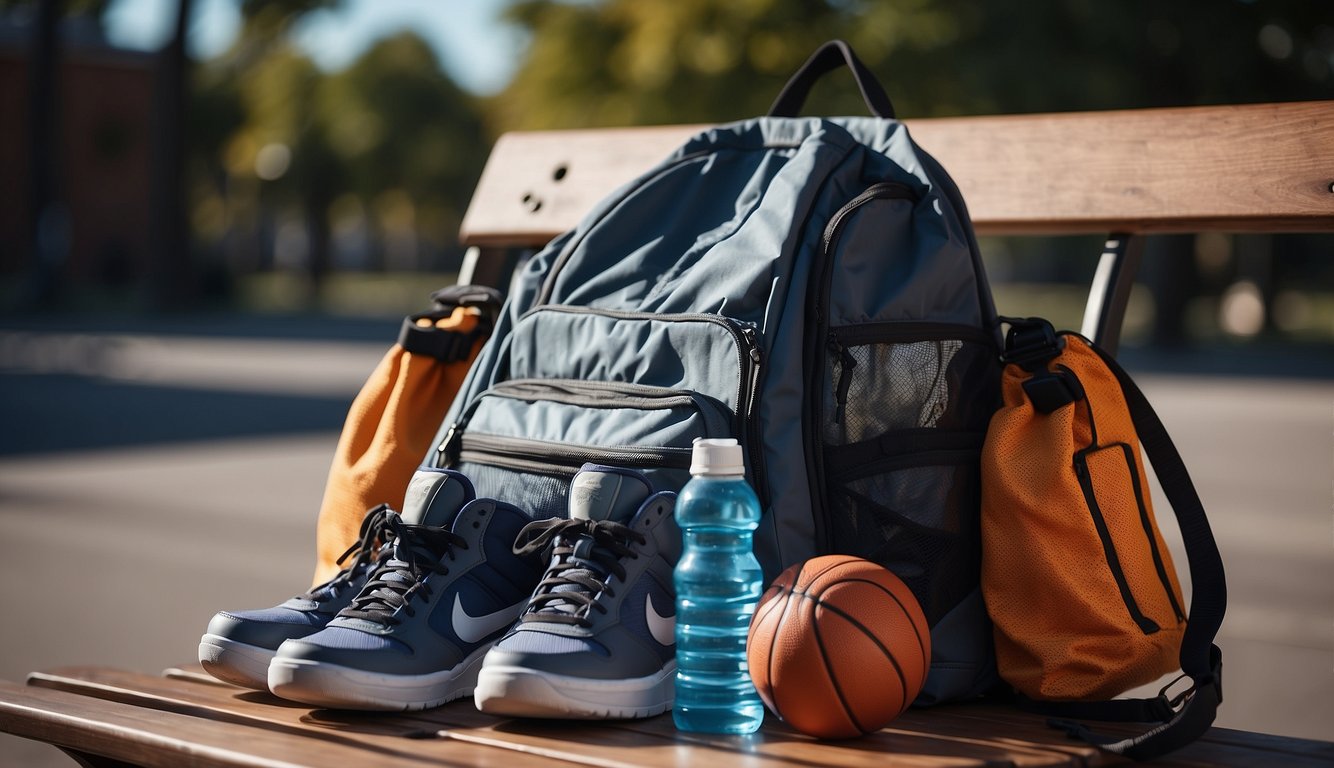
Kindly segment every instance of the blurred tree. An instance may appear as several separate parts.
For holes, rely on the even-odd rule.
[[[186,156],[186,118],[189,96],[190,64],[186,50],[192,0],[178,0],[172,37],[159,53],[155,74],[152,131],[151,184],[152,231],[149,242],[149,262],[150,300],[156,309],[179,309],[188,306],[194,297],[194,272],[186,207],[184,199]]]
[[[56,301],[60,287],[59,276],[68,245],[68,223],[59,188],[60,160],[55,137],[60,121],[59,84],[59,42],[58,25],[62,9],[61,0],[42,0],[36,11],[28,75],[28,148],[30,159],[28,193],[29,240],[32,251],[29,262],[28,295],[22,300],[38,308]]]
[[[197,123],[202,132],[194,144],[215,192],[222,197],[227,230],[235,229],[237,218],[250,218],[256,237],[250,246],[233,242],[234,251],[251,252],[251,262],[267,263],[274,209],[297,209],[304,222],[305,260],[310,298],[315,299],[331,263],[328,210],[344,179],[329,147],[325,129],[316,116],[315,103],[325,76],[289,41],[290,28],[307,12],[336,6],[339,0],[241,0],[242,28],[230,51],[208,66],[200,79],[200,94],[195,102]]]
[[[59,4],[63,14],[71,16],[88,16],[100,20],[111,3],[111,0],[63,0]],[[40,5],[46,0],[0,0],[0,11],[7,11],[24,7],[35,7]]]
[[[514,79],[493,107],[503,129],[716,121],[763,114],[785,80],[818,44],[835,36],[849,41],[872,70],[880,74],[901,115],[920,116],[1141,107],[1330,97],[1334,92],[1334,27],[1327,4],[1293,0],[1193,0],[1102,3],[1091,0],[1036,0],[1024,3],[980,3],[963,0],[613,0],[574,3],[557,0],[525,0],[510,8],[507,17],[530,35],[531,45]],[[847,78],[832,78],[812,95],[811,115],[865,112]]]
[[[376,209],[381,227],[411,228],[413,236],[427,234],[437,251],[451,244],[486,155],[481,151],[488,143],[477,106],[445,73],[430,46],[415,33],[403,32],[377,42],[346,70],[330,77],[320,92],[316,105],[321,123],[326,127],[330,148],[348,174],[349,190]],[[415,253],[406,260],[417,262]]]
[[[402,268],[447,267],[461,255],[453,237],[485,156],[477,150],[487,143],[477,106],[444,72],[432,49],[416,34],[406,32],[378,41],[342,72],[324,73],[296,47],[288,33],[303,13],[335,5],[324,0],[243,1],[243,30],[230,51],[201,69],[194,106],[195,166],[207,183],[196,187],[196,225],[219,237],[233,237],[238,225],[251,233],[229,247],[235,264],[265,265],[273,243],[275,222],[298,210],[304,222],[304,256],[313,296],[331,267],[331,210],[359,210],[381,237],[372,239],[371,259]],[[387,249],[397,258],[382,258]]]

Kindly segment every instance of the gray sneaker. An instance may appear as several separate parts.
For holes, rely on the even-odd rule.
[[[338,612],[349,605],[365,584],[381,557],[387,553],[388,516],[395,514],[386,504],[369,511],[363,522],[357,540],[339,559],[339,564],[352,558],[335,577],[303,594],[268,609],[218,612],[211,620],[199,643],[198,658],[205,671],[221,680],[245,687],[266,690],[268,665],[283,641],[312,634],[327,625]]]
[[[268,667],[268,688],[279,697],[317,706],[355,709],[408,710],[429,708],[472,693],[484,653],[515,621],[542,573],[539,559],[514,554],[512,543],[531,518],[515,506],[487,498],[464,502],[462,495],[446,491],[466,479],[451,470],[422,469],[410,482],[404,518],[390,517],[392,554],[383,560],[359,595],[320,632],[284,642]]]
[[[561,718],[609,718],[648,717],[668,710],[673,705],[675,668],[675,596],[671,572],[681,553],[681,533],[674,519],[675,493],[654,493],[647,479],[636,471],[585,464],[570,484],[570,519],[535,522],[525,528],[515,551],[525,552],[551,551],[550,563],[519,623],[486,654],[475,692],[475,705],[484,712],[508,715]]]

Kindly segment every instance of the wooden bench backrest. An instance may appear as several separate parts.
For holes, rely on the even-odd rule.
[[[1297,103],[915,120],[905,121],[915,141],[939,160],[959,185],[980,234],[1050,234],[1230,231],[1334,231],[1334,105],[1334,101]],[[462,225],[462,242],[483,247],[538,246],[573,226],[599,199],[650,168],[703,126],[654,127],[508,133],[494,147]]]

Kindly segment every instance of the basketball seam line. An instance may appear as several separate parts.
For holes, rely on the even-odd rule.
[[[811,575],[807,583],[808,585],[835,568],[848,564],[849,560],[840,560],[829,564],[818,572]],[[800,585],[799,578],[801,574],[799,573],[793,581],[792,588],[792,592],[797,592]],[[800,591],[804,594],[806,589],[803,587]],[[847,558],[853,556],[843,556]]]
[[[770,599],[767,603],[763,603],[753,616],[747,639],[748,661],[749,666],[749,652],[751,645],[751,639],[756,629],[763,625],[768,618],[777,611],[780,602],[784,610],[790,601],[783,596],[783,588],[770,586],[770,590],[777,589],[779,594]],[[765,691],[759,691],[760,686],[756,686],[757,691],[764,700],[775,703],[770,704],[770,708],[781,718],[777,707],[772,684],[772,665],[774,644],[771,639],[768,657],[765,661],[766,676],[765,681]],[[756,677],[752,667],[751,674],[752,683]],[[781,624],[781,611],[779,619]],[[762,595],[761,601],[765,600]]]
[[[878,582],[872,580],[860,578],[846,578],[839,583],[864,583],[878,589],[883,592],[896,602],[909,622],[913,629],[923,656],[926,656],[926,648],[922,645],[921,636],[923,630],[917,625],[908,609],[895,593]],[[926,633],[929,635],[930,630],[927,628]]]
[[[890,662],[890,667],[894,667],[894,674],[899,677],[899,691],[900,699],[898,716],[902,714],[908,706],[908,678],[903,676],[903,668],[899,666],[899,662],[890,651],[866,626],[847,613],[819,599],[815,599],[815,608],[823,608],[837,616],[842,616],[844,621],[860,630]],[[818,621],[814,624],[819,627]]]
[[[871,640],[890,662],[895,674],[899,676],[899,688],[903,693],[903,703],[899,705],[899,713],[895,717],[902,715],[912,703],[908,698],[908,687],[907,678],[903,674],[903,668],[899,666],[899,662],[877,637],[868,628],[842,609],[826,603],[821,599],[806,592],[795,592],[791,595],[798,595],[804,599],[814,601],[816,608],[825,608],[839,616],[858,629]],[[852,583],[869,584],[890,596],[902,611],[912,629],[912,634],[918,642],[918,652],[922,654],[923,660],[926,655],[926,648],[922,648],[922,638],[912,617],[907,615],[907,609],[894,593],[876,583],[865,579],[845,579],[839,583]],[[811,625],[816,628],[816,640],[820,645],[820,651],[824,650],[824,644],[819,641],[819,621],[811,621]],[[842,700],[843,694],[840,690],[838,699]],[[863,729],[862,733],[871,733]],[[830,680],[835,679],[830,674]],[[835,688],[839,686],[835,682]]]
[[[894,600],[914,631],[914,636],[919,646],[919,652],[927,662],[927,668],[924,672],[924,676],[929,673],[929,658],[921,639],[921,631],[904,604],[895,593],[877,582],[866,579],[859,579],[853,578],[844,581],[851,582],[865,583],[882,591]],[[906,695],[907,693],[906,680],[895,658],[886,652],[899,675],[904,695],[904,700],[898,713],[895,717],[901,716],[911,704]],[[839,613],[843,613],[831,606],[830,609]],[[849,621],[858,622],[845,615]]]
[[[774,684],[773,668],[775,656],[776,643],[771,641],[769,651],[769,657],[766,664],[766,681],[770,699],[774,712],[781,720],[785,720],[777,699],[777,694]],[[792,602],[790,599],[783,599],[783,608],[778,618],[774,633],[776,637],[780,635],[790,606]],[[789,592],[789,597],[793,593]]]
[[[773,711],[781,720],[786,720],[783,715],[778,703],[776,690],[773,681],[773,669],[776,644],[771,643],[769,651],[769,657],[766,664],[766,680]],[[780,613],[775,631],[775,636],[780,634],[786,620],[788,609],[792,601],[785,598],[782,612]],[[787,589],[789,594],[805,594],[804,590],[798,593],[797,588],[802,574],[799,570],[793,577],[791,585]],[[829,564],[811,577],[813,581],[846,561],[839,561]],[[780,591],[785,588],[783,586],[779,586]]]
[[[815,604],[812,610],[812,626],[815,638],[820,651],[820,656],[828,678],[849,721],[862,735],[870,733],[861,723],[853,712],[845,697],[838,680],[833,671],[820,629],[819,622],[815,620],[814,611],[821,605],[818,599],[801,593],[803,598],[812,600]]]

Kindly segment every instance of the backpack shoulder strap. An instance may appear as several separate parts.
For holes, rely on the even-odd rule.
[[[1221,676],[1221,651],[1214,642],[1226,610],[1226,585],[1223,564],[1199,495],[1169,434],[1144,394],[1119,364],[1103,350],[1089,344],[1116,377],[1126,399],[1139,439],[1177,519],[1187,553],[1192,586],[1192,598],[1180,653],[1180,668],[1191,683],[1187,690],[1168,696],[1176,681],[1164,688],[1156,698],[1051,704],[1034,702],[1039,710],[1067,717],[1161,723],[1147,732],[1133,737],[1111,737],[1091,731],[1087,726],[1067,720],[1053,719],[1050,724],[1105,750],[1137,760],[1151,759],[1181,747],[1203,735],[1213,722],[1222,699]]]

